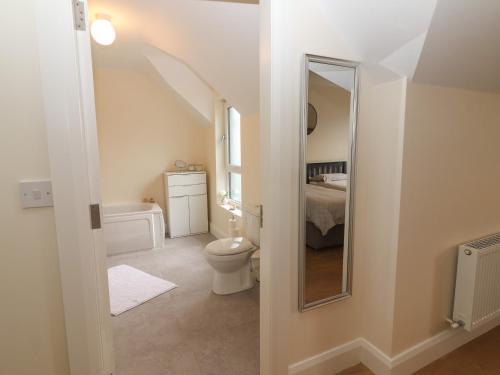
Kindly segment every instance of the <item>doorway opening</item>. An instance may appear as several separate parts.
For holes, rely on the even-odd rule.
[[[108,277],[114,361],[117,374],[259,374],[259,259],[260,201],[259,115],[258,4],[211,1],[177,1],[146,5],[142,2],[95,1],[88,4],[93,72],[103,233],[106,246],[105,265]],[[219,25],[230,25],[231,33]]]

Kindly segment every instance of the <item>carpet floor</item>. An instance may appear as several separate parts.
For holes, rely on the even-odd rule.
[[[211,292],[212,269],[205,261],[202,251],[205,245],[216,238],[208,234],[175,239],[167,239],[163,249],[118,255],[107,258],[108,267],[125,264],[175,283],[178,287],[112,319],[117,375],[212,375],[257,375],[259,371],[259,283],[251,290],[227,296],[218,296]]]

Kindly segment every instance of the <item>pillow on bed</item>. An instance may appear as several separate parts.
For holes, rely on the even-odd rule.
[[[325,182],[326,180],[326,179],[325,175],[322,175],[321,174],[317,175],[312,177],[311,176],[309,180],[315,182]]]
[[[334,173],[332,174],[323,174],[322,176],[326,177],[324,181],[336,181],[347,180],[347,174],[343,173]]]

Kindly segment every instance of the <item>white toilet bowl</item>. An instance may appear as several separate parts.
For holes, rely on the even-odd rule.
[[[250,258],[258,248],[247,239],[243,237],[232,237],[217,240],[210,243],[205,247],[204,254],[207,261],[214,270],[213,284],[212,288],[214,293],[222,295],[235,293],[252,288],[255,284],[255,277],[251,269]]]

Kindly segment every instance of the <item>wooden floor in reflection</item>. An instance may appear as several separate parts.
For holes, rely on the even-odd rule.
[[[305,302],[308,303],[326,298],[335,295],[340,294],[342,290],[343,251],[343,246],[317,250],[307,247],[306,252],[305,297]]]

